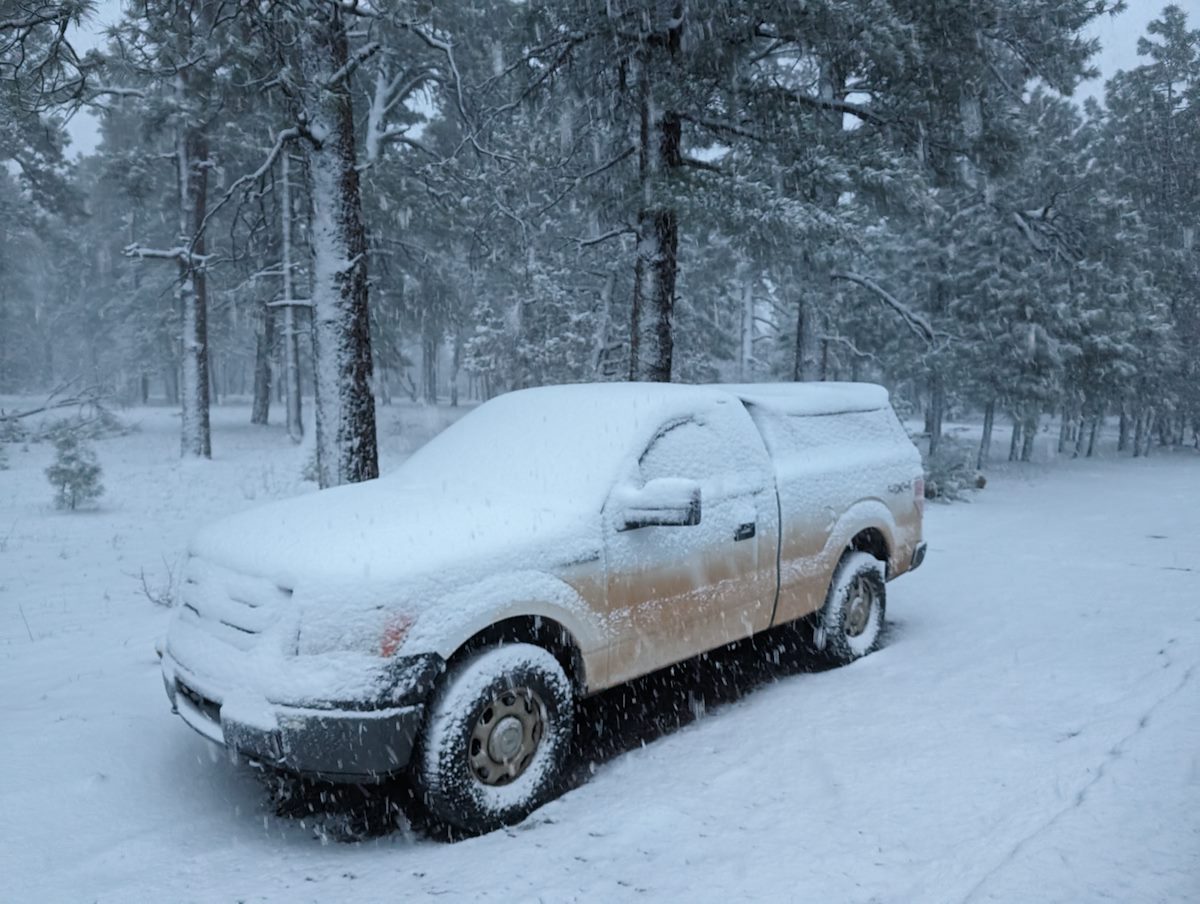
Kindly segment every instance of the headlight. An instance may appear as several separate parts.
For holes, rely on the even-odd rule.
[[[304,610],[298,620],[298,634],[297,653],[301,655],[314,655],[335,652],[357,652],[388,658],[397,652],[411,629],[414,619],[406,613],[383,607],[361,608],[331,606],[327,607],[311,607]]]
[[[385,623],[380,639],[379,652],[382,657],[390,658],[397,652],[413,625],[413,619],[405,613],[395,613]]]

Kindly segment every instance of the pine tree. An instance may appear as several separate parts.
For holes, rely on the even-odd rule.
[[[100,481],[101,469],[94,449],[76,430],[64,425],[54,432],[52,440],[55,451],[55,461],[44,471],[55,490],[55,503],[58,508],[72,511],[97,499],[103,494],[104,489]]]

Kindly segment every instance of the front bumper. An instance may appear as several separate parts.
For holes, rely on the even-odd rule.
[[[253,705],[221,692],[180,665],[167,653],[163,658],[163,680],[174,711],[199,734],[239,755],[271,767],[327,781],[361,783],[381,780],[407,767],[424,718],[426,699],[444,665],[440,657],[430,656],[406,663],[403,671],[410,680],[402,690],[374,703],[338,704],[304,707],[263,702]]]

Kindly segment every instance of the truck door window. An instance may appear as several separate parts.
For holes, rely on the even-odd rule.
[[[706,481],[719,472],[715,439],[706,428],[696,421],[688,419],[667,426],[652,442],[641,456],[639,464],[643,482],[659,478],[678,477]]]

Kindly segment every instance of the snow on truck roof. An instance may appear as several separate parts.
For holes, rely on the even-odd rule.
[[[599,415],[610,411],[634,415],[683,408],[712,401],[716,393],[734,396],[745,403],[778,413],[794,415],[824,415],[846,412],[869,411],[889,407],[889,394],[885,388],[876,384],[847,382],[793,382],[726,384],[622,383],[568,384],[516,391],[497,398],[522,399],[518,404],[532,403],[549,411],[563,405],[576,415],[589,411]]]
[[[585,499],[608,488],[621,464],[665,422],[732,399],[778,413],[804,415],[873,410],[887,406],[888,394],[881,386],[851,383],[710,385],[642,383],[602,383],[549,386],[506,393],[477,408],[418,450],[392,477],[400,483],[435,484],[450,473],[500,489],[527,495],[559,494]]]
[[[815,415],[877,410],[889,406],[889,393],[884,387],[869,383],[839,382],[793,382],[726,384],[700,384],[615,382],[566,384],[515,391],[498,397],[520,405],[533,404],[549,413],[563,407],[577,415],[589,411],[598,414],[612,410],[632,415],[684,408],[712,401],[716,393],[731,395],[746,403],[781,413],[800,415]]]
[[[801,383],[721,384],[713,387],[736,396],[747,404],[784,414],[795,415],[824,415],[849,412],[873,411],[888,407],[889,395],[885,388],[876,384],[843,382],[805,382]]]

